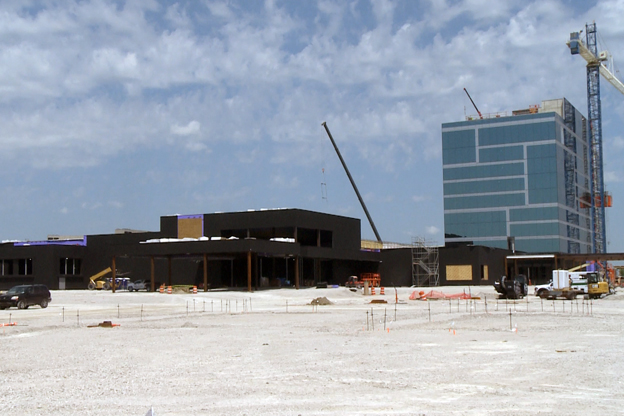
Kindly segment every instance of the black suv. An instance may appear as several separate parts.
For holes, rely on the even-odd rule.
[[[32,305],[40,305],[42,308],[46,308],[51,300],[50,292],[46,286],[38,284],[36,285],[23,285],[15,286],[8,290],[7,292],[0,294],[0,310],[15,306],[19,309],[26,309]]]

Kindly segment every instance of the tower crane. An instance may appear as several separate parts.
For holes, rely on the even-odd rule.
[[[602,138],[600,89],[600,74],[619,91],[624,94],[624,84],[602,63],[608,60],[610,54],[606,51],[598,52],[596,23],[586,24],[585,32],[586,38],[584,43],[580,36],[582,31],[571,33],[567,43],[572,55],[580,54],[587,62],[587,94],[590,135],[590,150],[591,204],[593,247],[595,253],[606,253],[605,204]]]

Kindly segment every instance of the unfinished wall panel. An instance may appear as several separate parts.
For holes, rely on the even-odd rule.
[[[203,236],[203,215],[189,215],[185,216],[178,216],[178,238],[199,238]]]
[[[472,281],[472,265],[446,265],[446,281]]]

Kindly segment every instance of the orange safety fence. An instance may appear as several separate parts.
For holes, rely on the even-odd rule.
[[[422,291],[418,292],[414,291],[409,298],[410,300],[427,299],[471,299],[471,295],[466,293],[448,294],[443,293],[445,292],[431,290],[430,292],[426,293]]]

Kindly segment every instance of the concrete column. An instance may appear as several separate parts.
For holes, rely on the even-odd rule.
[[[251,251],[248,251],[247,256],[247,272],[248,288],[248,292],[252,292],[252,255]]]
[[[151,291],[154,292],[155,290],[155,270],[154,257],[152,256],[150,256],[150,281]]]
[[[116,259],[114,255],[112,258],[112,280],[111,284],[112,292],[115,293],[116,289]]]
[[[300,282],[299,263],[299,256],[296,256],[295,259],[295,288],[298,290],[300,287]]]
[[[208,271],[207,260],[208,262],[207,256],[208,255],[204,254],[203,259],[203,278],[204,292],[207,292],[208,290]]]
[[[172,260],[171,256],[169,256],[167,257],[168,263],[168,286],[171,286],[172,284]]]

